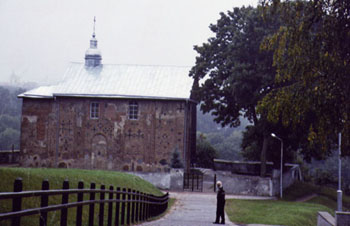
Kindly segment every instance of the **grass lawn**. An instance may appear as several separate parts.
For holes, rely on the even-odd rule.
[[[225,209],[231,221],[236,223],[251,224],[255,223],[264,224],[298,226],[313,226],[317,224],[317,211],[326,211],[333,215],[337,205],[336,204],[337,197],[336,190],[330,188],[317,186],[301,182],[297,182],[292,186],[285,190],[283,200],[236,200],[232,199],[228,200]],[[343,195],[343,207],[345,210],[349,210],[350,204],[350,197]],[[296,202],[295,200],[314,194],[318,195],[307,202]]]
[[[114,191],[116,187],[125,188],[129,188],[159,196],[163,194],[160,190],[148,182],[136,176],[120,172],[113,171],[91,170],[69,169],[57,169],[35,168],[0,168],[0,192],[13,192],[13,183],[16,178],[21,177],[23,180],[23,190],[40,190],[43,179],[48,179],[50,185],[50,189],[61,189],[64,180],[69,179],[69,188],[77,188],[79,181],[83,181],[85,188],[89,188],[91,182],[96,183],[96,188],[99,189],[103,183],[108,190],[110,185],[114,185]],[[40,206],[40,198],[36,197],[22,199],[22,209],[38,207]],[[59,225],[59,221],[60,211],[54,211],[48,213],[48,225]],[[34,216],[24,217],[20,221],[26,225],[38,225],[39,219],[38,215]],[[12,205],[10,200],[0,201],[0,212],[6,212],[11,211]],[[75,221],[76,207],[68,209],[68,225],[75,225]],[[61,195],[56,196],[50,196],[49,201],[50,205],[61,203]],[[83,218],[88,220],[88,206],[83,206]],[[95,221],[97,226],[97,224],[99,205],[95,204]],[[69,195],[69,202],[73,202],[76,201],[76,194]],[[89,199],[89,195],[84,193],[84,200]],[[1,222],[1,225],[8,225],[10,222]],[[105,215],[108,212],[105,203]],[[99,199],[99,194],[96,194],[96,199]],[[86,221],[82,223],[86,226]]]
[[[317,211],[325,211],[332,212],[332,210],[325,206],[319,204],[307,203],[273,200],[235,200],[231,199],[227,201],[225,209],[231,221],[238,223],[251,224],[255,223],[264,224],[280,225],[297,226],[313,226],[317,224]]]

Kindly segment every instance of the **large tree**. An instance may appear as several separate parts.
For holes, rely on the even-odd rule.
[[[195,66],[191,69],[190,74],[194,79],[194,83],[192,91],[193,98],[201,102],[201,110],[205,113],[211,112],[215,117],[215,121],[219,123],[223,126],[240,126],[240,115],[246,118],[256,126],[259,130],[259,135],[257,139],[261,140],[261,159],[262,163],[261,176],[265,175],[266,152],[270,135],[270,123],[266,121],[266,116],[262,111],[259,115],[256,110],[258,103],[274,87],[275,71],[273,64],[272,53],[267,51],[261,51],[260,48],[261,41],[267,36],[274,33],[279,27],[279,22],[278,18],[268,18],[265,21],[261,13],[261,8],[244,7],[240,8],[236,8],[226,13],[220,13],[221,17],[216,24],[210,24],[211,31],[215,33],[215,37],[209,38],[208,42],[194,48],[198,53]]]
[[[276,14],[281,15],[284,24],[277,33],[264,41],[264,49],[274,50],[274,64],[277,68],[276,83],[274,90],[265,96],[259,107],[262,112],[268,112],[269,120],[274,121],[281,120],[285,126],[303,127],[308,137],[308,149],[323,155],[327,154],[337,142],[337,134],[341,132],[342,136],[343,153],[350,154],[350,0],[336,0],[285,1],[272,0],[264,2],[266,9],[273,9]]]

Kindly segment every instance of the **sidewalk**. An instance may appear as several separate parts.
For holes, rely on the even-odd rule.
[[[213,222],[215,221],[216,215],[216,193],[206,193],[184,192],[171,192],[170,195],[171,198],[176,198],[176,202],[168,214],[162,218],[158,220],[141,224],[141,226],[214,226]],[[225,220],[226,225],[233,226],[242,226],[231,222],[225,213]],[[258,199],[261,197],[251,197],[233,196],[229,195],[225,198],[243,198]],[[263,199],[267,199],[264,196]]]

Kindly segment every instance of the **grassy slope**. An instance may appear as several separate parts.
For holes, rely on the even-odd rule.
[[[271,201],[273,200],[265,201],[233,200],[228,200],[226,207],[227,214],[229,215],[231,221],[238,223],[245,223],[243,224],[254,223],[282,225],[296,226],[300,225],[305,226],[310,225],[316,225],[317,219],[317,211],[326,211],[334,215],[334,211],[336,207],[336,191],[333,189],[325,187],[320,187],[305,183],[298,182],[284,191],[284,200]],[[316,193],[318,196],[304,203],[294,201],[296,200]],[[343,204],[344,208],[349,209],[350,205],[350,197],[343,195]]]
[[[100,188],[101,184],[106,185],[107,190],[111,184],[116,190],[116,187],[129,188],[156,195],[162,195],[162,192],[149,183],[136,176],[114,171],[89,170],[71,169],[55,169],[33,168],[0,168],[0,192],[6,192],[13,191],[13,183],[16,178],[21,177],[23,180],[23,190],[40,190],[42,181],[48,178],[50,185],[50,189],[61,189],[64,180],[68,179],[70,183],[70,188],[77,188],[78,183],[80,180],[84,182],[85,188],[89,188],[91,182],[96,182],[96,188]],[[39,198],[27,198],[23,200],[22,208],[31,208],[40,206],[40,202]],[[49,213],[48,223],[51,225],[59,225],[59,211]],[[12,206],[10,200],[4,202],[0,202],[0,212],[6,212],[11,210]],[[21,220],[26,222],[26,225],[38,225],[38,216],[34,217],[25,217]],[[51,204],[61,203],[61,196],[51,196],[49,200]],[[74,210],[69,213],[69,225],[73,225],[75,217],[75,207]],[[87,219],[88,213],[88,207],[84,207],[84,218]],[[70,195],[70,202],[75,201],[76,199],[76,195]],[[98,205],[95,205],[96,221],[98,210]],[[84,200],[89,198],[88,194],[84,194]],[[96,195],[96,199],[99,199],[99,195]]]
[[[36,168],[0,168],[0,188],[0,192],[13,191],[13,182],[17,177],[21,177],[23,180],[23,190],[36,190],[41,189],[42,180],[48,179],[50,184],[50,189],[58,189],[62,188],[62,184],[65,179],[68,179],[70,183],[70,188],[77,188],[78,183],[80,180],[84,182],[85,187],[89,187],[91,182],[95,182],[98,189],[102,183],[108,187],[111,185],[123,188],[128,188],[142,190],[142,192],[150,193],[156,195],[161,195],[162,193],[155,187],[151,184],[136,176],[114,171],[91,170],[71,169],[58,169]]]

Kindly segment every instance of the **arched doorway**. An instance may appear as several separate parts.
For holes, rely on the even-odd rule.
[[[97,168],[98,169],[102,169],[106,168],[107,156],[107,141],[106,137],[100,134],[93,136],[92,142],[91,159],[91,168],[93,169]]]

